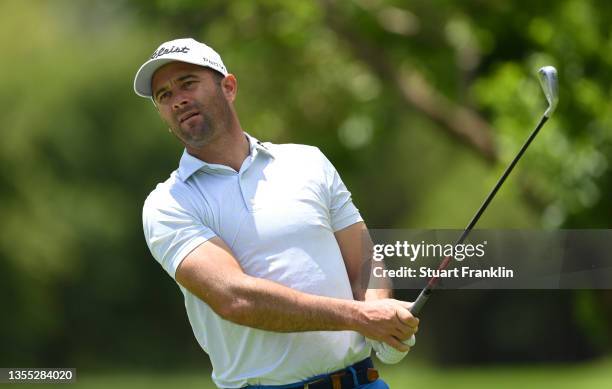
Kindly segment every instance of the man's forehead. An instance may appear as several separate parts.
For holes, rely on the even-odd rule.
[[[199,75],[206,72],[207,68],[198,65],[182,62],[175,61],[164,65],[153,73],[151,84],[154,90],[169,82],[183,77],[190,74]]]

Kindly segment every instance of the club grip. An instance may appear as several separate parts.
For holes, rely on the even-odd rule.
[[[415,315],[419,314],[431,294],[431,289],[429,288],[424,288],[414,302],[410,310],[410,312],[414,315]]]

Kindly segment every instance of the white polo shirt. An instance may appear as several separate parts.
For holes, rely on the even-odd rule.
[[[146,241],[154,257],[173,279],[180,263],[189,252],[212,237],[218,236],[228,245],[247,274],[273,281],[303,292],[343,299],[353,299],[347,273],[334,232],[362,220],[336,170],[318,148],[304,145],[262,143],[247,135],[250,145],[250,153],[238,172],[227,166],[206,163],[184,152],[178,169],[163,183],[159,184],[146,200],[143,209],[143,222]],[[251,384],[276,385],[292,383],[344,367],[370,356],[370,347],[359,333],[348,331],[328,331],[285,333],[270,332],[235,324],[221,318],[204,302],[177,283],[182,291],[189,320],[197,340],[210,357],[213,367],[212,379],[218,387],[235,388]]]

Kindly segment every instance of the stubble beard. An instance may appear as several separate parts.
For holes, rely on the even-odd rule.
[[[227,131],[232,122],[231,109],[228,103],[222,94],[217,94],[209,108],[205,109],[200,103],[196,102],[193,107],[198,111],[201,117],[201,122],[192,128],[186,129],[179,127],[174,131],[188,148],[199,149],[209,144],[220,135]]]

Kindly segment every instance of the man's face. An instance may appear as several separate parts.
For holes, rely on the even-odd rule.
[[[212,70],[196,65],[180,62],[172,62],[162,67],[155,72],[152,79],[153,97],[161,117],[169,126],[172,132],[187,146],[194,148],[199,148],[207,144],[211,139],[229,126],[231,121],[231,108],[220,84],[218,76]]]

